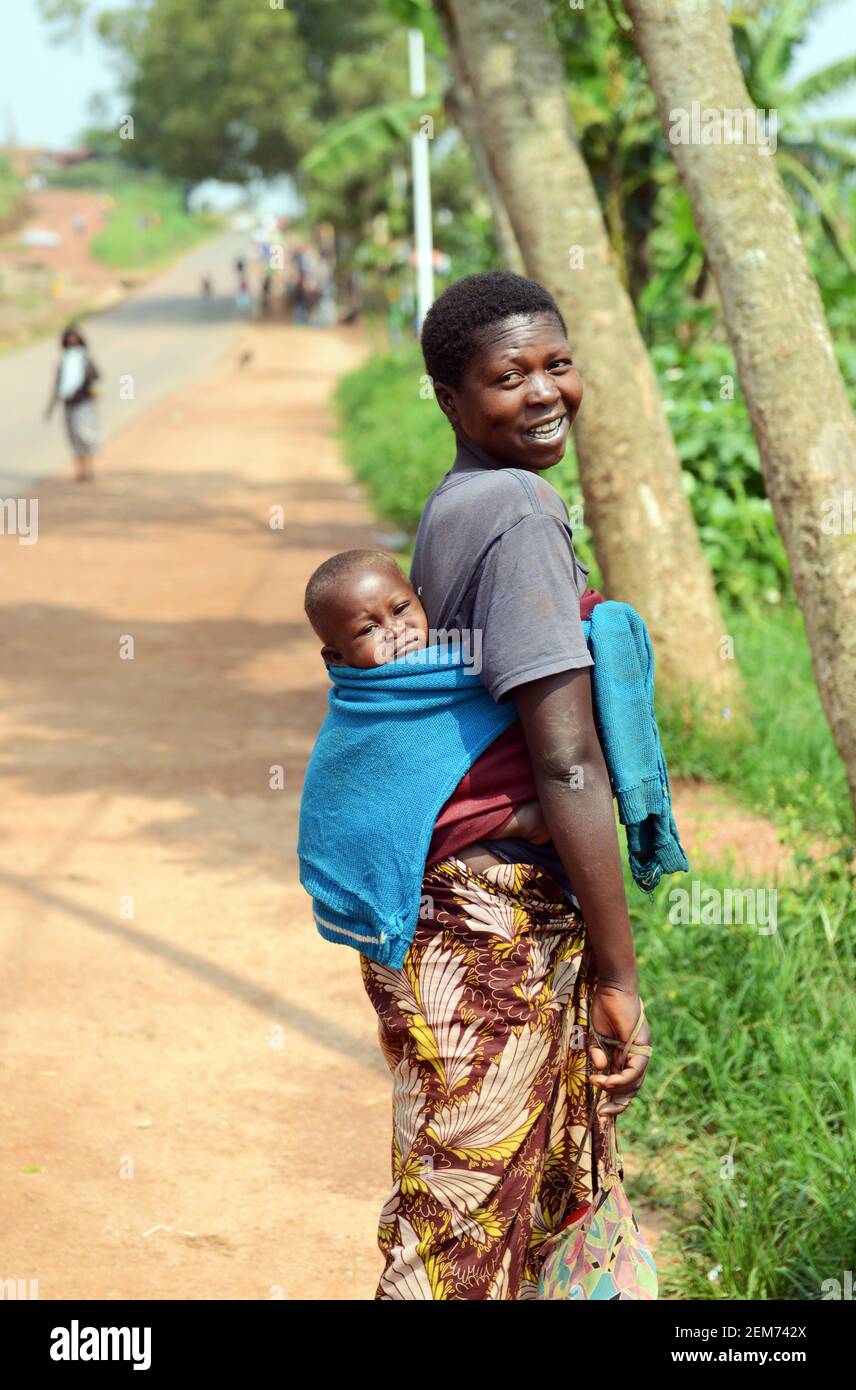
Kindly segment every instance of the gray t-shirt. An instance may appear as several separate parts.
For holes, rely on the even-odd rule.
[[[586,586],[588,570],[575,556],[568,510],[558,492],[544,477],[519,468],[500,466],[479,447],[459,436],[455,463],[431,494],[421,515],[409,577],[426,611],[430,629],[461,631],[466,652],[481,661],[480,679],[498,704],[515,685],[554,673],[593,665],[580,622],[579,599]]]
[[[500,466],[482,448],[459,436],[455,463],[428,498],[418,528],[410,577],[433,630],[459,631],[464,652],[481,660],[479,675],[497,704],[519,684],[562,671],[595,665],[583,635],[578,602],[587,585],[588,568],[575,558],[568,510],[558,492],[545,478],[523,469]],[[557,880],[570,904],[579,912],[579,904],[553,843],[534,845],[518,837],[480,842],[506,861],[538,864]]]

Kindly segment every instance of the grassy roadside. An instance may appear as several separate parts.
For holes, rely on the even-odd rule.
[[[9,160],[5,155],[0,155],[0,229],[13,225],[20,208],[24,202],[25,194],[23,183],[15,173]]]
[[[856,1209],[852,1176],[856,1162],[856,1063],[851,1042],[856,1034],[856,925],[852,908],[852,883],[839,860],[820,867],[805,867],[799,883],[782,890],[760,882],[741,920],[727,906],[737,885],[715,868],[663,880],[649,902],[629,880],[627,889],[639,957],[641,988],[654,1037],[654,1052],[645,1084],[644,1104],[631,1106],[619,1124],[620,1140],[651,1161],[641,1178],[634,1175],[634,1198],[669,1215],[674,1234],[663,1238],[672,1259],[661,1296],[685,1299],[821,1299],[824,1279],[844,1280],[856,1243]],[[690,894],[694,878],[710,924],[682,925],[675,919],[681,889]]]
[[[181,187],[154,172],[131,170],[125,165],[109,158],[52,172],[49,179],[50,187],[102,194],[109,199],[111,211],[108,224],[91,239],[90,251],[94,258],[118,270],[158,269],[218,230],[221,225],[220,218],[187,213]]]
[[[187,214],[180,188],[155,175],[130,176],[127,168],[105,161],[53,172],[50,187],[95,196],[99,203],[94,223],[100,221],[104,201],[110,201],[110,218],[89,242],[87,263],[71,272],[71,284],[60,297],[54,297],[54,283],[63,266],[41,263],[16,268],[14,254],[8,258],[12,269],[4,277],[4,295],[0,320],[0,355],[18,350],[43,337],[55,334],[70,319],[81,320],[121,301],[134,285],[143,283],[149,275],[167,267],[203,240],[218,233],[222,226],[220,219]],[[19,235],[11,231],[0,239],[4,252],[16,251]],[[116,272],[110,275],[91,264],[96,259]],[[0,204],[4,190],[3,167],[0,161]]]
[[[221,226],[219,219],[191,215],[185,211],[179,190],[158,180],[128,182],[118,185],[111,194],[116,204],[107,226],[93,238],[90,247],[92,255],[103,263],[118,270],[157,269],[190,249],[197,243],[216,232]]]
[[[641,1176],[634,1169],[633,1199],[668,1216],[661,1298],[819,1300],[825,1279],[844,1280],[856,1243],[856,1213],[852,1177],[856,1160],[856,992],[856,916],[853,911],[852,816],[843,770],[817,696],[802,618],[785,589],[768,602],[737,603],[738,585],[722,595],[725,622],[749,693],[754,735],[736,747],[687,729],[662,706],[658,711],[671,777],[700,777],[727,785],[735,799],[775,820],[796,851],[816,834],[843,844],[847,852],[816,863],[797,853],[798,879],[781,888],[776,883],[740,881],[717,865],[693,864],[689,874],[665,878],[651,896],[641,893],[625,870],[642,986],[655,1044],[643,1101],[621,1117],[619,1142],[646,1162]],[[336,396],[344,454],[380,516],[400,532],[399,559],[406,571],[424,499],[452,464],[451,435],[423,377],[418,351],[408,349],[375,356],[340,382]],[[705,503],[703,539],[723,554],[733,583],[739,522],[729,513],[730,543],[723,547]],[[566,459],[549,474],[570,507],[580,501],[573,460]],[[750,598],[770,566],[762,552],[736,579]],[[585,527],[574,535],[594,586],[601,581]],[[684,926],[677,911],[695,887],[699,907]]]

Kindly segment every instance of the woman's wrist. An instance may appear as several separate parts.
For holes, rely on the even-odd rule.
[[[638,994],[639,979],[635,948],[628,919],[625,931],[621,932],[619,941],[614,936],[608,941],[598,941],[599,933],[588,932],[592,943],[597,979],[600,988],[623,994]]]
[[[613,976],[604,976],[598,973],[597,978],[598,989],[603,992],[614,992],[626,995],[639,995],[639,986],[638,973],[635,969],[632,973],[617,977]]]

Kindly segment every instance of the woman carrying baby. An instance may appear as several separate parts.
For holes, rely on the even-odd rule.
[[[624,888],[610,781],[594,720],[589,653],[582,626],[587,571],[574,554],[567,508],[543,473],[561,460],[583,392],[561,314],[550,294],[537,283],[507,272],[490,272],[457,281],[442,294],[425,319],[421,345],[437,401],[453,428],[457,447],[454,463],[427,501],[417,535],[410,582],[383,556],[342,584],[317,583],[313,621],[329,664],[366,665],[401,657],[426,642],[428,629],[471,635],[481,663],[479,677],[496,703],[513,698],[519,717],[474,763],[436,821],[421,890],[433,910],[419,921],[400,970],[360,956],[365,988],[378,1015],[380,1042],[393,1076],[393,1186],[381,1215],[378,1235],[385,1262],[377,1299],[532,1299],[537,1295],[540,1247],[563,1221],[593,1201],[604,1159],[605,1116],[621,1114],[642,1086],[648,1056],[635,1053],[613,1072],[612,1059],[589,1039],[589,1024],[606,1038],[650,1044],[650,1032],[641,1012],[636,961]],[[592,1101],[606,1091],[590,1132],[586,1132]],[[346,569],[355,562],[336,556],[329,564]]]

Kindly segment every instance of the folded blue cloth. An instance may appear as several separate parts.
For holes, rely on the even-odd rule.
[[[607,601],[597,604],[582,625],[593,658],[592,679],[595,720],[621,823],[625,825],[630,869],[637,886],[651,893],[663,874],[689,870],[672,812],[670,783],[654,709],[654,654],[647,628],[641,616],[629,604]]]
[[[309,760],[301,798],[298,845],[301,884],[311,896],[317,929],[327,940],[350,945],[376,962],[400,968],[419,919],[424,867],[437,815],[473,762],[519,716],[512,697],[497,705],[459,648],[450,643],[427,647],[398,661],[373,668],[326,667],[333,686],[328,695],[328,711]],[[654,655],[643,619],[627,604],[605,601],[596,605],[582,627],[591,653],[595,719],[621,821],[626,827],[630,867],[637,885],[650,892],[663,874],[689,869],[671,812],[670,786],[653,706]]]

